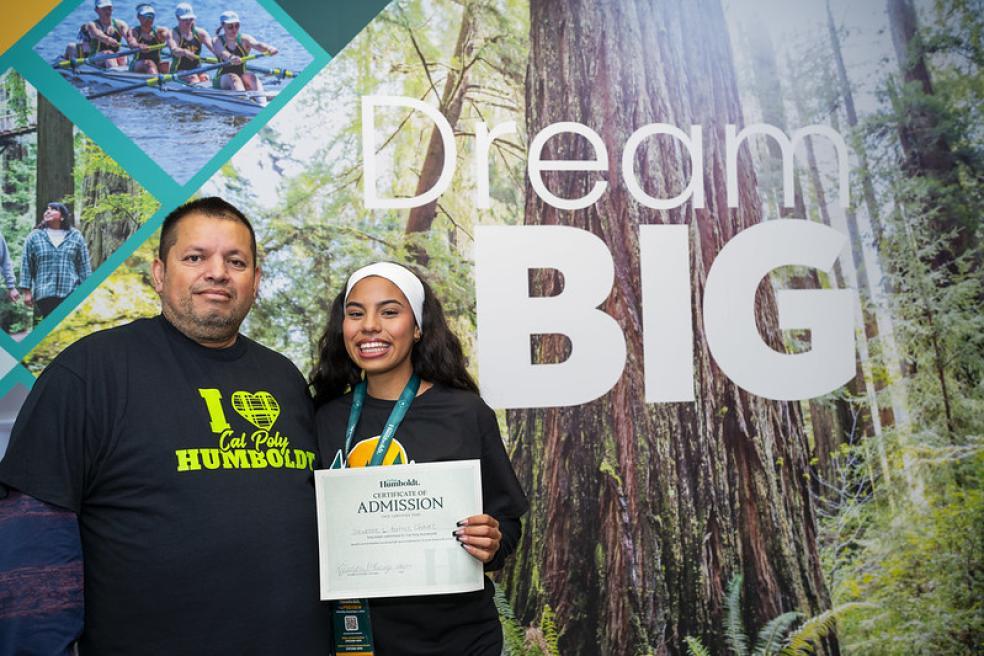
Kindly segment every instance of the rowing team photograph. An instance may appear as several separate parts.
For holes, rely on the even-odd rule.
[[[312,60],[312,56],[270,13],[254,0],[201,0],[194,2],[136,2],[132,0],[85,0],[33,48],[171,177],[181,185],[188,181],[254,116],[265,108]]]

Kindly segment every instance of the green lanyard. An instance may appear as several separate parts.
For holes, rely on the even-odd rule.
[[[411,404],[416,396],[420,385],[420,378],[417,374],[413,374],[408,381],[393,409],[379,438],[376,450],[367,466],[378,466],[382,464],[394,437],[398,427],[405,417]],[[346,432],[343,462],[347,462],[348,456],[351,450],[352,442],[367,394],[367,382],[361,381],[353,391],[353,399]]]
[[[368,599],[351,599],[332,602],[332,614],[334,627],[335,653],[341,656],[348,654],[372,655],[375,650],[370,617]],[[376,450],[367,466],[381,466],[398,427],[404,418],[419,389],[420,377],[414,373],[407,383],[391,413],[380,436]],[[351,449],[353,439],[367,394],[367,384],[363,380],[353,389],[353,400],[346,431],[344,451],[337,454],[331,468],[334,469],[344,467]]]

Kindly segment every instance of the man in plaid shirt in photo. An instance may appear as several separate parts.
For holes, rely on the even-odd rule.
[[[79,286],[92,273],[88,249],[82,234],[73,227],[73,219],[67,207],[63,203],[51,202],[44,213],[41,224],[30,234],[25,242],[21,269],[20,288],[24,290],[23,299],[28,306],[35,306],[37,315],[42,319],[50,314],[60,302]]]

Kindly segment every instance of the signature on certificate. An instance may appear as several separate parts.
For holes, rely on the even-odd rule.
[[[373,576],[395,574],[401,575],[411,568],[411,564],[403,562],[397,563],[381,563],[374,561],[363,563],[341,564],[336,566],[336,573],[340,576]]]

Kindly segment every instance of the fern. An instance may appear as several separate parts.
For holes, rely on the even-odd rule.
[[[826,611],[809,619],[796,631],[789,636],[786,647],[780,652],[780,656],[809,656],[815,653],[815,644],[819,642],[832,631],[838,617],[848,611],[863,607],[871,608],[872,604],[858,602],[841,605]]]
[[[494,588],[494,594],[493,598],[494,604],[501,618],[511,620],[515,620],[515,614],[502,588],[493,582]]]
[[[541,622],[541,628],[547,647],[547,652],[546,656],[559,656],[559,634],[556,625],[555,616],[548,603],[544,607]]]
[[[726,611],[724,631],[726,645],[735,656],[812,656],[815,652],[816,644],[831,633],[839,616],[860,607],[872,608],[873,604],[858,602],[841,605],[806,620],[802,626],[787,636],[792,626],[804,616],[794,611],[784,613],[772,619],[759,631],[753,652],[749,652],[748,637],[743,628],[741,602],[742,576],[736,573],[729,582],[726,600]],[[689,656],[711,656],[710,652],[698,637],[686,636],[685,640]]]
[[[513,621],[502,620],[502,625],[504,645],[504,652],[505,656],[527,656],[525,637],[521,628]]]
[[[526,656],[527,652],[526,647],[525,633],[515,618],[515,614],[501,587],[496,585],[493,599],[499,615],[503,633],[504,645],[504,653],[508,656]]]
[[[760,630],[754,651],[754,656],[773,656],[778,653],[783,643],[783,637],[795,622],[803,616],[799,612],[792,611],[781,614],[770,621]]]
[[[836,613],[832,610],[828,610],[810,619],[799,629],[789,636],[788,644],[781,652],[782,656],[808,656],[815,652],[815,643],[830,633],[834,626],[836,619]]]
[[[710,652],[697,637],[686,636],[685,639],[688,649],[689,656],[711,656]]]
[[[725,638],[726,642],[736,656],[748,656],[748,639],[743,626],[741,615],[741,591],[743,579],[742,575],[736,573],[729,582],[726,603],[726,615]]]

